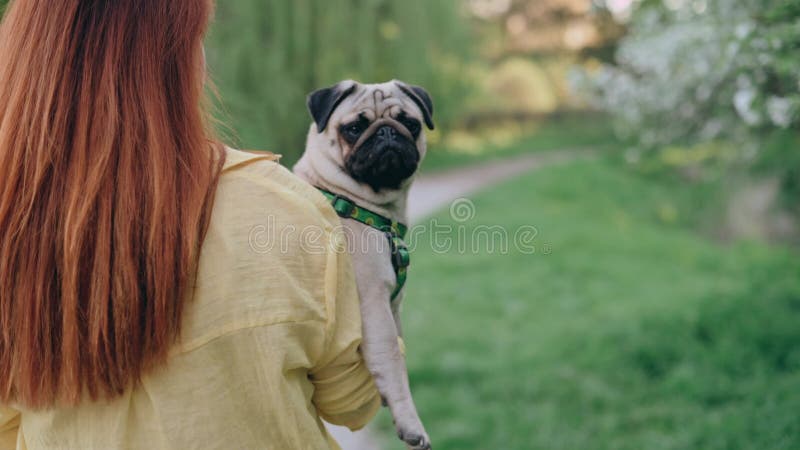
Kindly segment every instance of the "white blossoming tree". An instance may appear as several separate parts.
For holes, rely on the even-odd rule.
[[[639,3],[631,19],[629,33],[621,42],[614,65],[606,65],[588,77],[596,105],[615,114],[621,132],[638,142],[640,149],[651,149],[671,145],[692,145],[704,142],[734,142],[737,156],[751,158],[763,151],[769,136],[779,132],[797,137],[800,126],[800,0],[646,0]],[[797,148],[786,148],[786,152],[799,153]]]

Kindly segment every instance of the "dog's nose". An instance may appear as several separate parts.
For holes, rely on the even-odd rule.
[[[397,137],[397,132],[392,126],[385,125],[378,130],[376,134],[378,138],[386,140],[393,140]]]

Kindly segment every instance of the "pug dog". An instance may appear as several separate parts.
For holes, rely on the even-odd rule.
[[[307,105],[314,120],[309,131],[305,153],[294,168],[296,174],[325,193],[341,217],[355,271],[363,324],[362,353],[386,406],[390,408],[399,437],[413,450],[430,450],[430,440],[419,417],[411,395],[404,355],[401,345],[402,329],[399,314],[408,255],[402,240],[407,220],[406,209],[409,189],[426,152],[426,139],[423,127],[434,130],[433,105],[430,95],[422,88],[396,80],[381,84],[362,84],[349,80],[309,94]]]

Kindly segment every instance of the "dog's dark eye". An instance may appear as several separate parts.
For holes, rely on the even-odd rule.
[[[415,138],[418,137],[421,131],[421,123],[417,120],[412,118],[406,117],[402,117],[401,122]]]
[[[359,139],[368,126],[367,122],[364,120],[360,120],[353,123],[343,125],[340,131],[345,139],[351,143],[353,143]]]

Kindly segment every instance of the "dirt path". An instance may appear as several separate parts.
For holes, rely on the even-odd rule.
[[[415,182],[410,194],[409,205],[409,218],[411,223],[415,224],[441,209],[447,207],[455,200],[466,197],[488,187],[530,171],[565,164],[580,159],[587,159],[595,157],[595,153],[587,150],[566,150],[564,151],[525,155],[489,163],[437,173],[421,175]],[[343,450],[379,450],[381,446],[378,434],[369,427],[353,434],[346,428],[328,425],[329,430]]]
[[[428,216],[445,207],[455,200],[471,195],[481,190],[509,179],[537,169],[565,164],[578,159],[586,159],[595,157],[595,153],[587,150],[565,150],[563,151],[523,155],[518,157],[427,175],[423,174],[415,182],[410,193],[409,206],[409,219],[412,224],[416,223]]]

